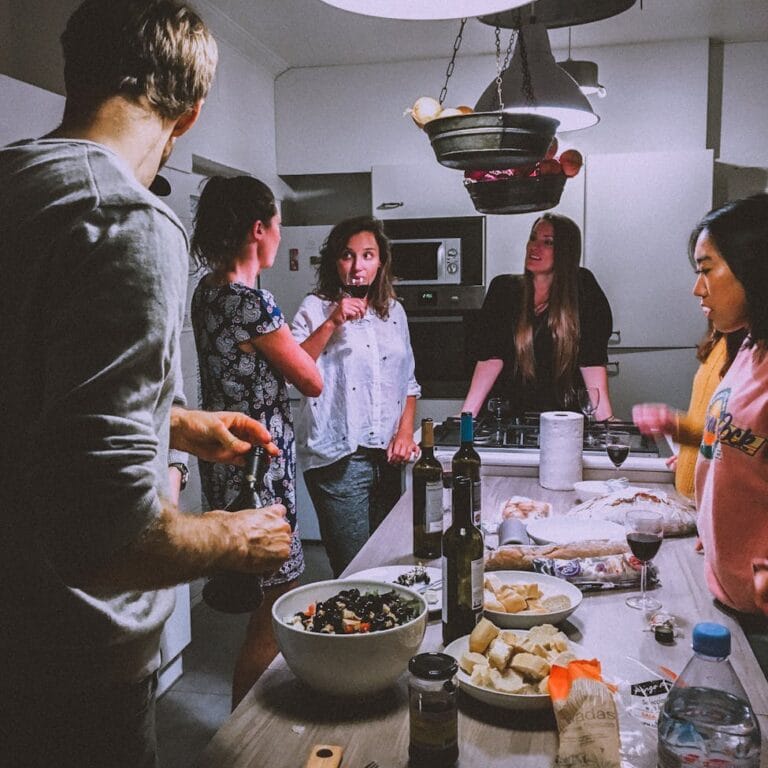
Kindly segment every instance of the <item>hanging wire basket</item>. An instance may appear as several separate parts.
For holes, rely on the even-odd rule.
[[[425,125],[437,162],[450,168],[464,170],[490,170],[502,168],[514,168],[535,164],[543,159],[559,124],[557,120],[534,114],[521,114],[498,112],[480,112],[434,119]]]
[[[565,185],[566,177],[563,173],[551,175],[527,176],[511,176],[486,181],[465,179],[464,184],[477,211],[488,214],[512,214],[527,213],[550,209],[558,205]]]

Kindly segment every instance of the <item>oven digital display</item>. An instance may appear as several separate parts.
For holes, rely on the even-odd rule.
[[[417,302],[419,306],[436,306],[438,303],[438,296],[437,292],[429,290],[425,290],[420,293],[418,297]]]

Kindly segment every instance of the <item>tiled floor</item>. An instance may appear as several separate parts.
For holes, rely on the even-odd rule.
[[[248,622],[248,614],[234,616],[215,612],[200,602],[191,611],[192,641],[183,654],[184,675],[159,699],[157,707],[157,725],[161,768],[191,768],[205,746],[230,713],[231,685],[232,668]],[[304,542],[306,568],[300,583],[307,583],[333,577],[323,547],[320,543]]]

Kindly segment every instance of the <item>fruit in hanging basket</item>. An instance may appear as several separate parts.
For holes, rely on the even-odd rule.
[[[461,105],[456,108],[459,112],[461,114],[471,114],[475,111],[474,110],[473,108],[465,105]]]
[[[439,116],[443,110],[439,101],[431,97],[426,96],[418,98],[411,109],[406,110],[404,114],[410,114],[416,125],[422,128],[430,121]]]
[[[560,156],[559,161],[562,167],[562,171],[568,178],[577,175],[583,164],[583,159],[581,154],[575,149],[570,149],[563,152]]]
[[[548,158],[550,159],[545,159],[540,162],[539,167],[540,175],[544,176],[547,175],[556,175],[562,173],[562,168],[560,162],[554,158]]]
[[[544,157],[545,160],[554,158],[557,152],[558,148],[558,141],[556,136],[553,137],[551,142]]]
[[[445,117],[458,116],[464,114],[457,108],[444,108],[434,119],[441,119]]]

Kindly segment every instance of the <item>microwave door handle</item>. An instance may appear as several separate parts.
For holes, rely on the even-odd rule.
[[[444,242],[440,242],[436,253],[437,265],[437,279],[439,280],[445,277],[447,273],[446,271],[447,267],[446,260],[446,248]]]

